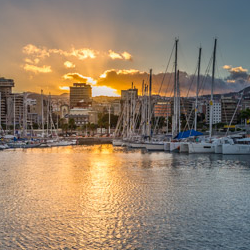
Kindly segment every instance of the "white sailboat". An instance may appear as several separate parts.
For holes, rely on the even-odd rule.
[[[215,152],[215,148],[213,143],[212,142],[212,134],[213,116],[213,96],[214,80],[215,70],[216,52],[217,41],[216,37],[214,42],[213,59],[212,77],[211,90],[211,98],[209,103],[210,107],[209,116],[210,116],[209,127],[209,138],[204,141],[198,142],[189,143],[188,145],[189,149],[189,153],[213,153]]]
[[[250,154],[250,138],[242,138],[244,139],[239,139],[235,141],[237,142],[229,141],[228,141],[222,144],[222,154],[231,155],[241,155]]]

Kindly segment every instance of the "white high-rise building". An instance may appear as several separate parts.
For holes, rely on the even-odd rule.
[[[221,103],[219,102],[214,101],[213,106],[213,124],[216,124],[221,122]],[[209,103],[207,103],[206,108],[207,109],[206,112],[206,122],[209,123],[210,117],[210,107]]]

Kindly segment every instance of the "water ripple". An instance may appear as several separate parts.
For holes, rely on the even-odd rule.
[[[156,249],[248,249],[250,242],[250,214],[249,210],[250,204],[249,192],[250,188],[250,158],[243,156],[203,155],[193,155],[162,153],[149,153],[139,150],[128,150],[121,148],[114,148],[109,144],[99,146],[84,146],[44,149],[10,150],[0,152],[1,157],[0,174],[0,249]]]

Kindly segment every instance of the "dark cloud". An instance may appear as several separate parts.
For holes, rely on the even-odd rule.
[[[141,92],[142,81],[148,84],[149,78],[149,74],[145,72],[141,72],[134,70],[109,70],[104,73],[102,77],[97,80],[97,86],[107,86],[118,90],[119,94],[121,90],[130,88],[132,82]],[[161,73],[157,74],[153,74],[152,80],[153,84],[152,89],[154,94],[169,95],[173,94],[174,77],[174,73]],[[216,78],[214,85],[214,92],[219,94],[232,92],[234,91],[238,91],[242,89],[250,84],[247,80],[243,81],[229,81]],[[196,87],[197,77],[193,75],[189,75],[185,72],[180,72],[179,78],[180,80],[180,90],[182,96],[194,96],[196,92]],[[199,95],[209,94],[211,91],[211,76],[201,76],[200,87]]]
[[[227,65],[226,64],[223,68],[227,70],[229,72],[229,76],[226,78],[227,82],[232,83],[236,82],[235,83],[243,84],[248,84],[249,80],[250,76],[249,78],[248,70],[243,68],[242,66],[232,68],[234,67]]]

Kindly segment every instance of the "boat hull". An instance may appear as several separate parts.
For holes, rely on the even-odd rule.
[[[155,143],[146,143],[145,146],[148,151],[164,151],[164,143],[159,144]]]
[[[164,151],[170,151],[170,142],[165,142],[164,145]]]
[[[189,151],[189,145],[188,147],[189,143],[187,142],[181,142],[180,145],[180,152],[183,153],[188,153]]]
[[[170,142],[170,152],[179,152],[180,146],[180,142]]]
[[[122,140],[118,139],[114,140],[112,142],[113,147],[114,146],[122,146],[122,145],[124,142]]]
[[[134,148],[145,148],[145,146],[146,148],[145,143],[130,143],[129,147]]]
[[[211,143],[207,142],[209,143],[204,142],[206,143],[189,143],[188,148],[189,146],[189,153],[215,153],[215,146]]]
[[[222,154],[235,155],[246,155],[250,154],[250,145],[234,144],[230,145],[232,144],[223,144],[222,147]]]

